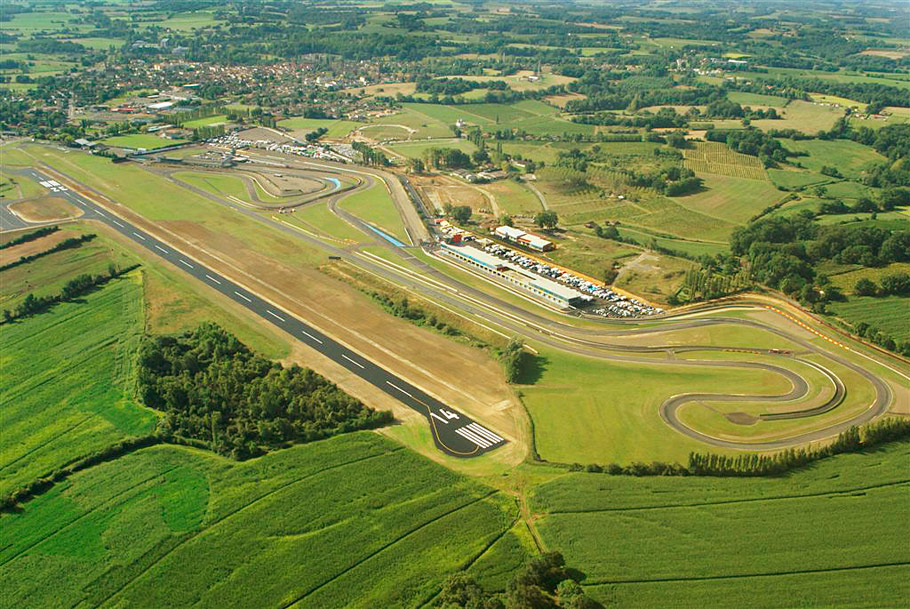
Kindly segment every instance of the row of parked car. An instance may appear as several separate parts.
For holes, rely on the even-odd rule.
[[[588,312],[608,317],[620,317],[624,318],[656,315],[664,312],[662,308],[653,307],[635,299],[618,293],[607,287],[603,287],[556,267],[542,263],[510,248],[494,243],[484,246],[484,250],[491,254],[544,277],[568,285],[580,292],[588,302],[594,302],[594,298],[605,303],[601,306],[588,310]]]

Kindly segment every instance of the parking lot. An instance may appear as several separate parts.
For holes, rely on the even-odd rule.
[[[664,313],[663,309],[651,306],[636,299],[618,293],[607,287],[600,286],[557,267],[546,264],[524,255],[518,251],[496,243],[489,243],[483,246],[483,250],[493,255],[541,276],[566,285],[580,292],[587,303],[584,311],[606,317],[625,318],[649,316]]]

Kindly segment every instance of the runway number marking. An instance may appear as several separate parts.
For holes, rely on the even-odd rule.
[[[448,424],[449,420],[455,420],[459,419],[458,414],[448,410],[444,409],[440,409],[440,413],[444,416],[442,416],[432,411],[429,415],[446,424]]]

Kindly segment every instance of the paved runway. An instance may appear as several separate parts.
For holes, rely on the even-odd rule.
[[[102,222],[184,272],[203,282],[324,355],[424,416],[430,425],[436,446],[445,453],[457,457],[474,457],[493,450],[505,444],[506,440],[463,414],[446,406],[433,397],[332,339],[285,311],[273,305],[216,272],[101,207],[80,194],[67,188],[54,193],[82,209],[84,213],[81,219],[90,219]],[[33,168],[15,172],[40,182],[52,179]]]

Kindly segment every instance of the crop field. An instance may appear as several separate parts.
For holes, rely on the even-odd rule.
[[[901,607],[910,591],[906,576],[910,550],[897,531],[905,529],[908,486],[905,473],[910,462],[910,444],[902,443],[868,453],[838,456],[784,477],[756,479],[676,478],[637,478],[596,474],[571,474],[539,486],[532,497],[532,510],[541,515],[537,523],[545,544],[563,549],[567,561],[588,575],[583,583],[588,593],[604,604],[634,608],[659,606],[671,597],[675,607],[696,608],[747,606],[761,609],[782,607]]]
[[[4,388],[0,416],[3,432],[0,436],[0,494],[4,494],[66,463],[127,437],[147,434],[154,429],[156,418],[153,412],[138,405],[132,399],[134,376],[133,359],[143,327],[142,289],[138,274],[134,273],[116,280],[75,302],[61,304],[44,313],[0,326],[3,345]],[[17,270],[39,262],[19,266]]]
[[[507,83],[510,88],[516,91],[524,91],[545,89],[553,86],[567,84],[577,79],[571,77],[549,73],[541,74],[538,80],[534,81],[528,80],[528,77],[534,75],[534,72],[527,70],[523,70],[514,74],[505,76],[497,75],[455,75],[450,77],[476,82],[503,81]]]
[[[698,213],[717,218],[732,224],[744,224],[752,217],[767,207],[780,201],[786,194],[780,192],[769,180],[758,180],[711,174],[701,175],[704,180],[704,190],[693,194],[671,199],[677,203]]]
[[[832,303],[827,309],[837,316],[852,324],[863,322],[875,327],[898,341],[910,341],[910,324],[906,323],[910,315],[910,298],[895,296],[879,297],[859,296],[851,296],[847,301]]]
[[[761,162],[757,157],[741,154],[733,151],[725,144],[717,142],[696,142],[694,149],[684,149],[685,166],[699,174],[708,173],[757,180],[767,180],[768,176]]]
[[[404,224],[394,203],[383,184],[378,183],[364,191],[355,193],[344,198],[340,204],[342,208],[361,219],[374,223],[380,228],[390,233],[404,243],[408,243],[408,238],[404,228]]]
[[[136,149],[144,148],[149,150],[171,146],[182,143],[186,143],[186,140],[172,140],[148,134],[128,134],[130,135],[112,136],[101,141],[106,145],[116,147],[120,147]]]
[[[521,549],[492,544],[510,529],[516,516],[507,499],[372,433],[357,433],[284,450],[240,464],[204,452],[178,447],[154,447],[87,470],[30,503],[3,526],[0,576],[11,584],[0,590],[0,605],[41,608],[49,604],[126,605],[137,607],[246,607],[250,606],[325,607],[417,607],[433,597],[447,574],[485,557],[487,545],[508,556]]]
[[[326,119],[304,118],[300,117],[279,121],[278,126],[292,131],[299,139],[303,139],[307,134],[321,128],[328,129],[324,137],[334,139],[340,139],[346,137],[349,133],[362,125],[362,123],[352,121],[337,119]]]
[[[864,168],[872,163],[884,161],[884,157],[871,148],[850,140],[835,140],[831,141],[817,140],[797,140],[781,139],[782,144],[787,148],[795,152],[804,152],[809,156],[795,157],[794,160],[807,169],[818,172],[824,165],[836,167],[840,173],[849,178],[859,178]]]
[[[403,104],[405,108],[423,115],[443,125],[453,125],[460,119],[488,130],[503,129],[521,129],[533,135],[559,135],[565,133],[593,134],[594,126],[574,123],[560,117],[558,109],[536,100],[525,100],[511,104],[486,103],[457,105],[450,106],[438,104],[409,103]]]

